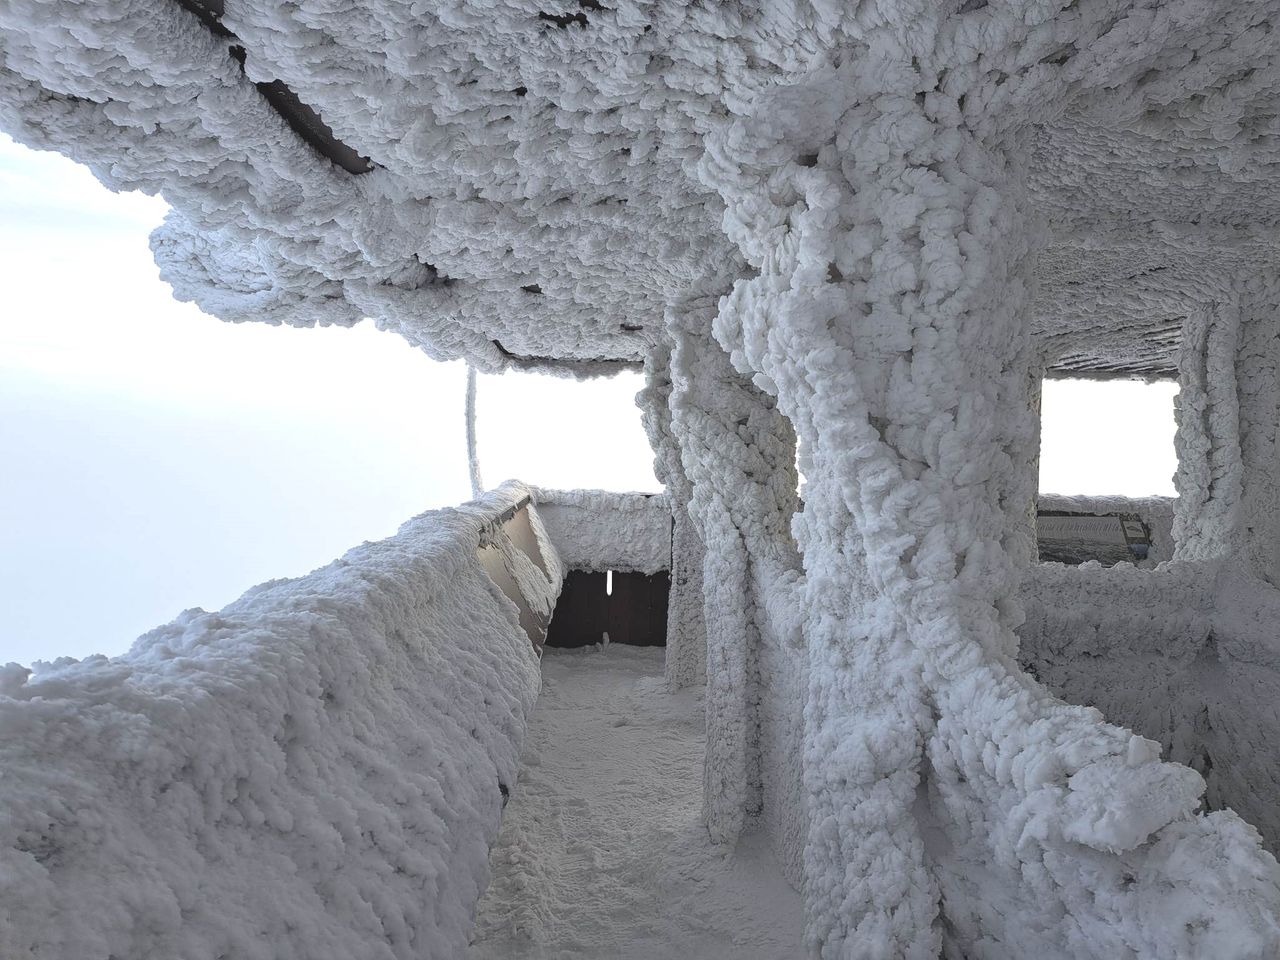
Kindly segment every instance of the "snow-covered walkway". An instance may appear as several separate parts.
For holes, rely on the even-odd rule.
[[[763,837],[748,835],[732,856],[710,843],[700,821],[704,729],[701,692],[667,693],[662,678],[662,649],[612,646],[601,652],[547,652],[543,661],[543,689],[526,742],[520,774],[491,857],[493,880],[480,905],[471,960],[574,958],[645,960],[788,960],[802,955],[802,901],[785,881]]]

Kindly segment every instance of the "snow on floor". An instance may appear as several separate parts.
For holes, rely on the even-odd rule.
[[[701,691],[667,692],[663,682],[663,650],[613,645],[601,651],[547,652],[543,661],[543,688],[526,741],[519,777],[491,855],[492,882],[479,908],[470,960],[565,958],[660,960],[777,960],[802,956],[802,905],[798,894],[786,883],[763,835],[747,835],[732,855],[710,843],[701,821],[704,719]]]

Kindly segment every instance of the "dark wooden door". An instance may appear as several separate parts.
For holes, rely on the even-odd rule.
[[[666,621],[671,577],[666,571],[651,575],[617,571],[612,571],[612,593],[607,590],[607,574],[571,571],[566,578],[548,630],[547,641],[548,646],[577,647],[601,642],[604,632],[609,634],[610,642],[637,645],[665,645]]]

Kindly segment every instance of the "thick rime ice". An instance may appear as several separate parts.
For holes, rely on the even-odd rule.
[[[504,541],[493,520],[527,492],[511,484],[468,506],[421,515],[390,539],[363,546],[304,578],[263,583],[217,614],[194,610],[144,636],[122,657],[38,664],[34,674],[12,663],[0,673],[0,807],[0,954],[90,960],[118,957],[407,958],[459,956],[467,944],[475,902],[488,880],[487,855],[498,829],[504,792],[514,785],[526,722],[539,688],[538,657],[517,623],[516,610],[487,577],[475,555],[478,543]],[[533,516],[553,581],[543,578],[543,594],[558,590],[560,564]]]
[[[1205,783],[1194,771],[1159,760],[1159,745],[1105,723],[1097,711],[1064,705],[1016,665],[1020,572],[1034,555],[1028,520],[1034,493],[1034,377],[1042,364],[1030,323],[1043,244],[1026,174],[1034,158],[1026,120],[1067,112],[1096,88],[1160,70],[1160,44],[1224,27],[1176,3],[1123,18],[1095,5],[1051,21],[1052,8],[1031,3],[1020,20],[1002,3],[948,19],[919,8],[867,3],[847,25],[856,51],[802,81],[756,97],[752,113],[726,124],[711,136],[701,174],[726,200],[725,226],[759,276],[737,281],[713,328],[739,368],[772,393],[800,436],[807,482],[799,536],[805,562],[809,667],[804,773],[810,818],[805,872],[810,944],[824,956],[937,956],[943,948],[968,956],[1268,956],[1279,947],[1277,866],[1251,829],[1230,812],[1194,815]],[[1191,404],[1180,413],[1183,463],[1176,537],[1188,558],[1230,549],[1239,539],[1241,473],[1233,462],[1235,299],[1206,308],[1188,302],[1181,377]],[[1084,69],[1104,56],[1114,60],[1109,71]]]
[[[667,643],[664,670],[667,682],[674,688],[703,683],[706,677],[706,637],[703,603],[703,582],[704,548],[689,511],[692,488],[681,461],[680,446],[672,427],[671,395],[670,344],[664,340],[655,345],[646,357],[645,374],[646,385],[636,397],[646,432],[655,455],[654,474],[665,486],[672,511],[670,585],[668,604]]]
[[[351,323],[366,315],[437,356],[589,376],[643,360],[649,383],[639,400],[668,496],[639,508],[578,493],[552,522],[573,563],[673,569],[667,681],[706,684],[705,818],[713,839],[730,842],[758,823],[804,891],[809,951],[823,958],[1271,958],[1280,953],[1279,815],[1280,577],[1280,255],[1280,4],[1275,0],[861,0],[845,3],[451,0],[426,3],[226,2],[222,39],[173,0],[13,0],[0,6],[0,124],[24,141],[81,159],[109,186],[162,192],[174,211],[152,237],[156,259],[177,295],[235,322]],[[1040,379],[1061,376],[1177,378],[1177,502],[1071,501],[1071,510],[1139,512],[1155,530],[1154,556],[1141,566],[1037,565],[1034,527]],[[280,79],[375,169],[353,177],[299,139],[253,83]],[[396,937],[403,878],[391,874],[382,900],[333,936]],[[21,809],[91,835],[93,823],[51,808],[62,787],[32,782]],[[60,849],[22,819],[30,862],[47,871]],[[268,790],[242,818],[300,817]],[[58,670],[114,683],[116,665],[87,664]],[[288,668],[317,671],[334,653],[320,644]],[[246,743],[273,736],[275,713],[244,725]],[[97,714],[67,710],[68,730],[85,731]],[[181,930],[187,902],[176,898],[164,921]],[[45,889],[75,901],[83,892],[70,881]],[[142,859],[151,840],[129,839],[120,849]],[[479,883],[467,867],[438,883]],[[244,670],[267,648],[245,642]],[[203,782],[199,766],[173,782]]]

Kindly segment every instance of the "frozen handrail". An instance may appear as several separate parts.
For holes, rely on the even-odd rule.
[[[528,489],[510,483],[471,503],[415,517],[389,539],[363,545],[305,577],[262,584],[216,614],[193,609],[141,638],[125,655],[0,669],[0,902],[0,954],[106,960],[110,957],[249,956],[455,957],[465,954],[476,898],[488,882],[488,849],[497,834],[504,793],[514,784],[526,723],[539,689],[538,656],[475,554],[481,542],[511,543],[501,527],[528,504]],[[551,576],[536,570],[550,597],[560,586],[560,560],[548,543],[543,557]]]

